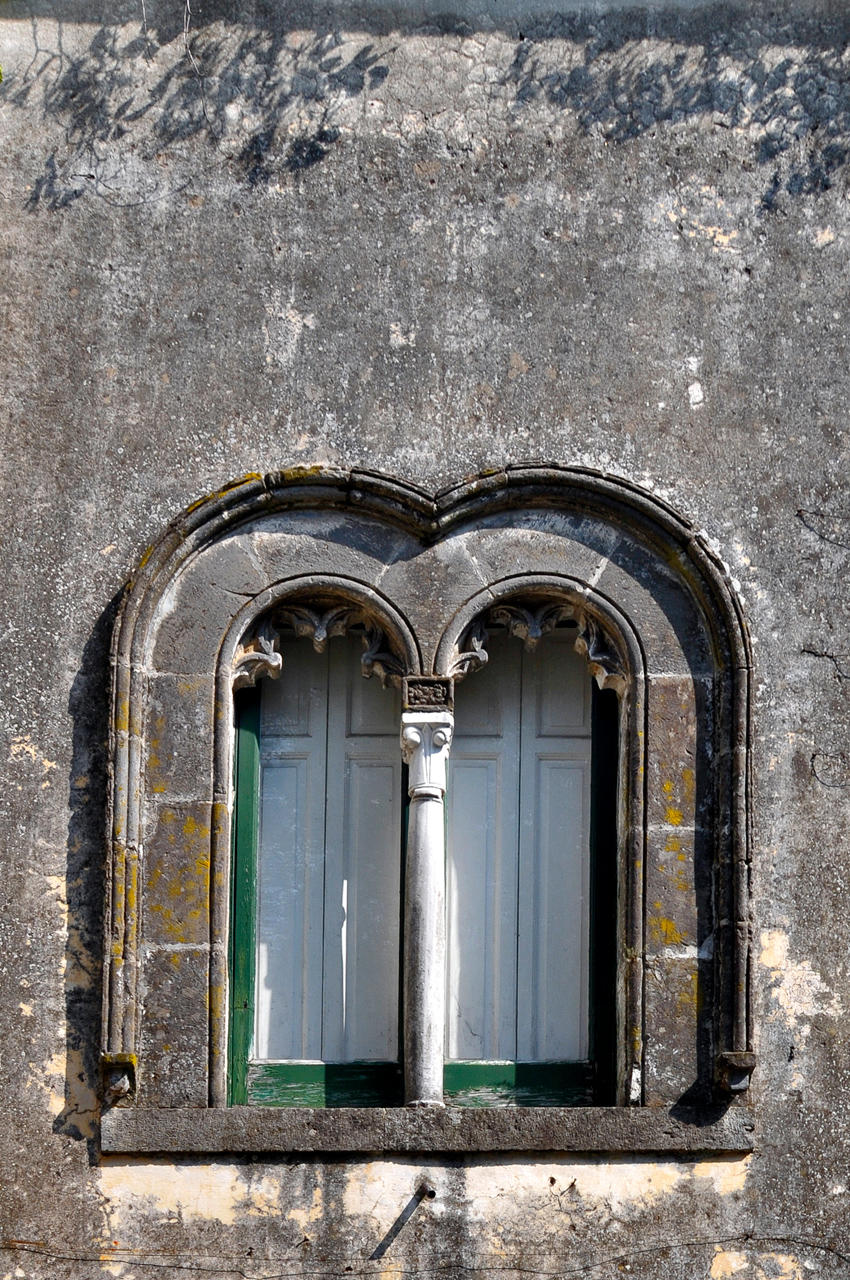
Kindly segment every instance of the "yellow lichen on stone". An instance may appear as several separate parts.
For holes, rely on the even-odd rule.
[[[675,946],[684,944],[687,940],[686,935],[681,932],[673,920],[660,914],[649,916],[648,921],[651,939],[656,945]],[[661,911],[661,902],[655,902],[656,911]]]

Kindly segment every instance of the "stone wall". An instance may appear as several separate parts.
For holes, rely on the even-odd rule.
[[[543,3],[424,11],[195,0],[190,18],[178,0],[104,4],[8,0],[0,7],[3,444],[3,904],[0,953],[5,998],[0,1067],[8,1127],[0,1188],[1,1275],[27,1278],[332,1275],[633,1276],[648,1280],[841,1278],[849,1273],[848,954],[848,613],[841,590],[850,538],[845,494],[850,146],[850,22],[839,3],[566,7],[554,18]],[[378,469],[431,492],[480,470],[536,460],[592,467],[643,486],[701,528],[738,583],[753,643],[753,938],[755,1153],[745,1157],[564,1156],[181,1158],[100,1155],[98,1111],[110,636],[123,587],[173,516],[242,475],[311,466]]]

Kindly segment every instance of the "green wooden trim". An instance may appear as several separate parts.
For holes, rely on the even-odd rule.
[[[403,1099],[403,1086],[401,1069],[398,1063],[370,1062],[345,1063],[297,1062],[256,1062],[248,1065],[246,1101],[255,1105],[274,1106],[343,1107],[347,1106],[370,1107],[401,1106]]]
[[[590,831],[590,987],[589,991],[590,1053],[596,1069],[594,1095],[595,1105],[614,1105],[616,1098],[617,1013],[616,1002],[619,939],[618,916],[617,786],[619,755],[619,700],[614,690],[600,690],[594,681],[592,692],[591,800]]]
[[[260,770],[259,766],[260,688],[250,688],[236,696],[235,793],[230,944],[230,1004],[228,1102],[231,1106],[248,1103],[248,1066],[253,1037],[256,931],[256,879],[259,814]]]
[[[572,1106],[589,1105],[593,1102],[594,1082],[593,1064],[588,1062],[491,1062],[449,1061],[444,1065],[444,1093],[447,1101],[459,1106]]]

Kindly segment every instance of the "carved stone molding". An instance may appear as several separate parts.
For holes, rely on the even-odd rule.
[[[263,677],[275,679],[281,675],[283,660],[279,648],[279,634],[269,618],[261,621],[254,630],[245,637],[237,650],[233,664],[233,691],[255,685],[257,680]]]
[[[283,668],[283,657],[280,650],[288,632],[311,641],[316,652],[323,653],[330,638],[343,635],[355,627],[362,628],[363,653],[361,663],[364,677],[378,676],[384,686],[392,682],[399,682],[404,674],[404,664],[391,650],[384,632],[363,608],[346,603],[317,609],[298,603],[280,607],[263,619],[239,644],[233,663],[233,691],[256,684],[258,678],[278,678]]]
[[[613,641],[594,618],[578,605],[563,601],[512,601],[495,606],[475,619],[463,634],[449,663],[449,673],[458,680],[482,668],[488,660],[486,645],[491,629],[503,626],[511,635],[521,639],[526,650],[533,651],[542,638],[563,623],[572,622],[576,625],[575,650],[587,659],[591,674],[601,689],[612,688],[622,695],[627,685],[626,663]]]
[[[403,682],[403,709],[407,711],[444,709],[452,712],[454,704],[452,678],[432,677],[408,677]]]

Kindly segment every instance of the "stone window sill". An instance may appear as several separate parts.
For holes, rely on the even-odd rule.
[[[478,1108],[337,1108],[331,1109],[240,1107],[210,1110],[118,1107],[102,1116],[101,1147],[104,1154],[227,1153],[458,1153],[545,1151],[597,1153],[743,1155],[753,1150],[754,1115],[751,1108],[740,1105],[710,1108]]]

